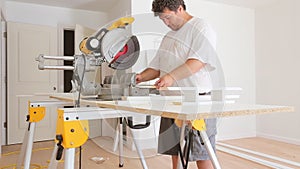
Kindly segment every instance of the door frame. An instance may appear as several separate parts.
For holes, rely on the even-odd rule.
[[[6,39],[5,35],[6,29],[6,23],[5,21],[1,21],[1,28],[0,26],[1,38],[0,43],[1,51],[0,49],[1,63],[0,76],[1,76],[0,100],[1,107],[0,112],[0,120],[1,124],[0,131],[0,154],[1,152],[1,145],[6,145],[7,139],[7,132],[6,128],[4,124],[6,123],[7,119],[7,98],[6,96],[7,90],[6,86],[7,82],[6,60]]]

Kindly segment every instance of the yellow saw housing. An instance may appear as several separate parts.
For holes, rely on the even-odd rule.
[[[132,17],[123,17],[119,19],[112,24],[108,29],[109,30],[115,29],[116,28],[124,27],[128,25],[133,23],[134,22],[134,18]]]
[[[134,18],[132,17],[123,17],[119,19],[111,24],[107,30],[110,31],[116,28],[123,28],[128,25],[132,24],[134,22]],[[85,54],[91,54],[93,51],[89,49],[88,49],[87,45],[87,41],[89,37],[86,37],[80,42],[79,47],[81,52]],[[98,31],[99,33],[102,29]]]

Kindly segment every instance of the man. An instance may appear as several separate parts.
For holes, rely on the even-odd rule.
[[[155,16],[157,16],[172,30],[167,33],[163,39],[156,55],[146,70],[136,76],[137,83],[151,80],[159,77],[155,84],[157,88],[172,86],[187,87],[196,87],[203,92],[209,92],[213,87],[213,83],[210,74],[212,72],[216,69],[217,60],[216,55],[216,37],[214,32],[208,24],[204,20],[194,17],[186,12],[186,7],[183,0],[154,0],[152,4],[152,10]],[[179,145],[179,129],[174,123],[174,119],[162,118],[161,121],[158,152],[162,154],[172,155],[172,163],[173,169],[177,168]],[[193,130],[194,142],[190,154],[189,161],[196,161],[198,169],[202,168],[207,169],[213,168],[208,153],[205,148],[201,143],[200,138],[197,132]],[[215,149],[216,119],[208,119],[206,122],[208,138]]]

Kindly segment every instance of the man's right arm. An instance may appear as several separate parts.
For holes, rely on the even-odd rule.
[[[151,68],[147,68],[147,69],[140,73],[136,75],[136,82],[137,84],[143,82],[147,81],[152,80],[159,77],[160,76],[160,72],[161,71],[157,70]]]

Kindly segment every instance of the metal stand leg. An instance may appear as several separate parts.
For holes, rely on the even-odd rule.
[[[118,124],[116,128],[116,133],[115,133],[113,149],[114,152],[117,151],[118,146],[119,144],[119,167],[123,167],[124,166],[123,157],[123,118],[119,118]]]
[[[119,141],[119,137],[120,133],[119,134],[120,129],[119,128],[120,124],[118,123],[115,130],[116,131],[115,134],[114,139],[113,150],[114,152],[117,151]]]
[[[221,169],[221,168],[215,153],[210,142],[208,137],[205,131],[200,131],[200,135],[208,152],[213,165],[215,169]]]
[[[120,120],[119,125],[119,167],[123,167],[124,166],[123,159],[123,118],[118,119]]]
[[[129,131],[130,130],[132,137],[133,140],[137,151],[140,158],[141,163],[144,169],[148,169],[147,165],[142,152],[138,144],[138,143],[135,138],[134,133],[130,127]]]
[[[31,156],[32,152],[33,142],[35,128],[35,124],[37,124],[33,122],[28,124],[28,129],[25,134],[24,139],[21,150],[17,163],[17,169],[21,169],[22,164],[24,161],[24,169],[29,169],[30,167]]]
[[[65,157],[64,168],[67,169],[74,169],[75,167],[75,148],[67,148],[69,149],[65,149]]]
[[[27,146],[28,141],[29,129],[30,125],[28,123],[28,128],[25,132],[25,135],[24,136],[22,145],[21,150],[19,156],[17,160],[17,164],[16,169],[21,169],[21,167],[24,161],[25,151],[27,150],[25,150]]]
[[[51,169],[56,169],[57,167],[58,161],[56,159],[58,148],[57,144],[55,143],[52,155],[50,161],[48,168]]]
[[[184,147],[185,141],[184,137],[185,139],[185,131],[186,125],[183,121],[180,131],[180,144],[181,152],[184,152]],[[178,154],[178,158],[177,169],[182,169],[183,164],[184,165],[181,160],[180,155],[181,154]]]

